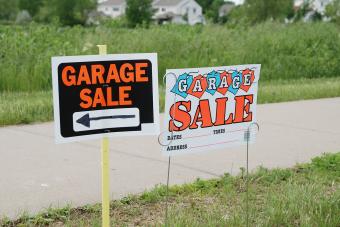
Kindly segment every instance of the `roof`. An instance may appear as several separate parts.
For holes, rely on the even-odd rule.
[[[125,4],[126,1],[124,0],[109,0],[105,1],[97,4],[100,5],[108,6],[115,5],[120,5]]]
[[[179,4],[179,3],[183,1],[184,0],[155,0],[154,3],[155,6],[175,6]]]

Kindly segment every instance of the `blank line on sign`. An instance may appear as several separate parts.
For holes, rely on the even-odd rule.
[[[229,143],[239,141],[241,140],[233,140],[229,141],[217,143],[209,144],[199,146],[189,147],[193,149],[195,148],[198,148],[212,146],[220,144],[222,144]]]

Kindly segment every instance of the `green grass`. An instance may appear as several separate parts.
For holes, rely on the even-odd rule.
[[[130,29],[104,25],[95,27],[57,27],[53,25],[47,25],[31,24],[27,26],[13,26],[0,25],[0,126],[52,120],[51,75],[50,61],[52,56],[98,54],[97,44],[107,44],[109,53],[158,52],[160,84],[166,68],[174,68],[214,66],[256,63],[262,64],[258,103],[267,103],[340,96],[340,27],[331,23],[300,23],[287,25],[271,22],[267,22],[251,27],[242,27],[230,28],[218,25],[194,26],[169,25],[165,26],[153,26],[149,29],[138,28]],[[164,100],[164,89],[162,83],[160,101],[162,112]]]
[[[250,226],[294,226],[317,227],[336,227],[340,225],[340,152],[332,154],[324,154],[323,156],[314,158],[311,163],[302,164],[290,169],[268,169],[261,167],[249,175],[249,220]],[[246,192],[244,171],[239,175],[234,177],[227,174],[217,179],[205,180],[198,179],[193,183],[171,186],[169,192],[169,220],[170,226],[245,226],[246,222]],[[111,223],[116,226],[164,226],[165,190],[165,185],[160,185],[139,195],[131,195],[120,200],[111,201]],[[0,221],[0,225],[5,227],[16,226],[100,226],[101,222],[100,209],[100,203],[77,208],[50,209],[35,216],[24,215],[19,219],[12,221],[5,218]]]
[[[299,100],[314,99],[332,97],[340,97],[340,80],[336,78],[318,78],[314,79],[306,79],[274,81],[260,81],[259,86],[259,94],[258,103],[273,103]],[[33,91],[31,92],[10,92],[0,93],[0,126],[37,122],[41,122],[53,120],[52,92],[48,91]],[[160,109],[162,113],[164,110],[164,86],[160,86]]]
[[[0,25],[0,92],[7,91],[26,91],[51,90],[51,71],[50,62],[51,56],[98,54],[97,44],[108,44],[108,53],[158,52],[159,65],[159,78],[163,76],[166,68],[200,67],[256,63],[262,64],[261,81],[298,79],[303,78],[320,78],[339,77],[340,66],[339,61],[340,57],[340,27],[331,23],[302,23],[286,25],[272,22],[268,22],[251,27],[242,27],[230,28],[218,25],[196,26],[173,25],[161,26],[154,26],[149,29],[138,28],[132,29],[105,26],[91,27],[66,27],[62,28],[51,25],[32,24],[27,26],[8,26]]]
[[[262,82],[260,78],[259,86],[258,103],[272,103],[292,101],[299,100],[316,99],[323,98],[340,97],[340,78],[325,78],[307,79],[301,78],[303,79],[287,80],[267,81],[263,81]]]
[[[51,92],[47,91],[37,91],[33,92],[10,92],[0,93],[0,126],[15,124],[25,124],[33,122],[39,122],[48,121],[53,118],[53,113],[52,96]]]

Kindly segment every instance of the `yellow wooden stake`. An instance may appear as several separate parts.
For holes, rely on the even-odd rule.
[[[110,200],[109,179],[109,141],[107,136],[102,137],[101,145],[102,171],[102,227],[109,227],[110,225]],[[107,53],[107,46],[105,45],[97,45],[99,49],[99,55],[106,55]]]

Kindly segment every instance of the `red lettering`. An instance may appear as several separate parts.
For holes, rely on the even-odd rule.
[[[170,108],[170,112],[169,112],[171,119],[169,122],[169,131],[182,131],[189,127],[191,121],[191,117],[189,113],[191,109],[191,101],[186,101],[188,102],[182,101],[181,102],[177,102],[171,106],[173,107]],[[181,123],[181,127],[176,126],[174,122],[175,121]],[[180,109],[181,106],[185,107],[185,111]]]
[[[201,122],[201,128],[204,128],[213,126],[210,109],[209,102],[209,100],[200,100],[192,123],[190,127],[190,129],[195,129],[198,127],[197,123],[198,121]]]

